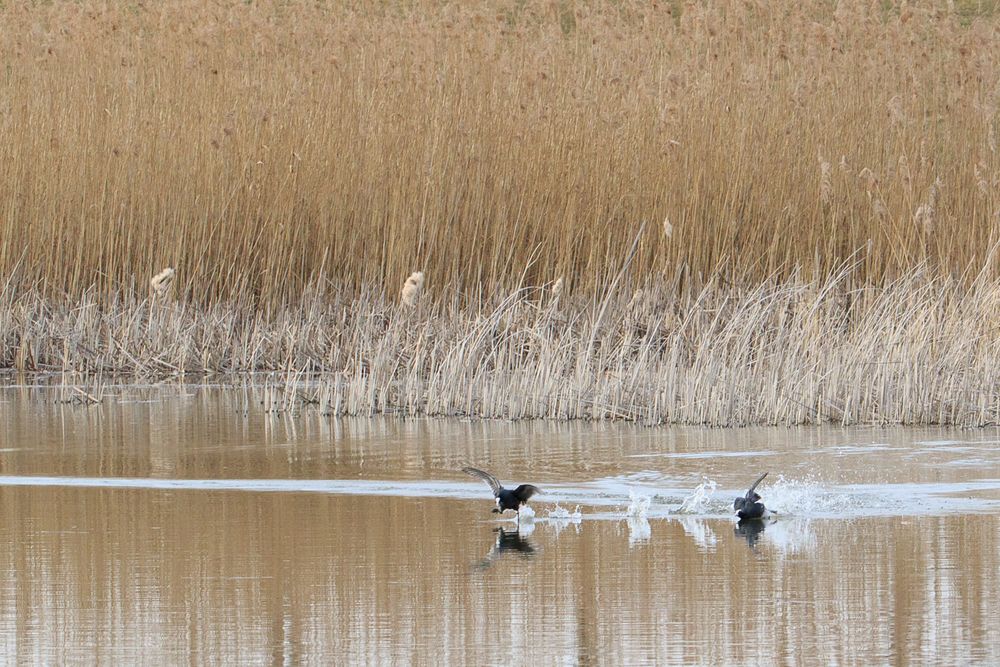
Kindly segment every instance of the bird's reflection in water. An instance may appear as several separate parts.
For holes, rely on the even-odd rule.
[[[495,529],[497,538],[493,546],[483,560],[476,565],[480,569],[488,569],[501,558],[509,554],[515,554],[525,558],[529,558],[536,554],[536,549],[526,535],[533,531],[521,529],[508,530],[501,527]]]
[[[733,531],[738,535],[747,541],[747,546],[752,549],[757,546],[757,542],[767,526],[767,522],[762,519],[740,519]]]
[[[747,542],[748,546],[753,550],[760,536],[764,531],[767,525],[765,521],[760,519],[743,519],[738,522],[734,529],[735,534],[743,537]]]

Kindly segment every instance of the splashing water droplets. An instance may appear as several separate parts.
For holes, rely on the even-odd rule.
[[[642,519],[645,519],[647,513],[651,503],[652,497],[648,495],[644,495],[636,494],[634,490],[630,489],[629,492],[630,503],[626,511],[626,516]]]
[[[717,484],[706,477],[694,490],[691,494],[684,498],[680,506],[675,510],[679,513],[690,514],[702,514],[708,512],[711,496],[716,492]]]
[[[580,510],[580,506],[576,505],[575,510],[571,512],[557,503],[554,509],[548,510],[547,515],[550,520],[561,521],[578,522],[582,520],[582,514]]]

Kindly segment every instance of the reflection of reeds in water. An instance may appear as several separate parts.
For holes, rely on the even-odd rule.
[[[241,663],[263,664],[282,656],[336,655],[348,664],[436,663],[446,654],[474,664],[490,664],[515,649],[526,664],[578,663],[773,664],[788,662],[788,655],[816,655],[820,663],[855,664],[860,656],[891,656],[902,664],[967,664],[974,655],[996,665],[1000,638],[993,595],[1000,584],[1000,538],[993,515],[815,522],[821,548],[804,557],[788,557],[774,546],[768,526],[756,547],[759,559],[731,535],[734,523],[711,522],[719,538],[710,556],[680,521],[657,521],[650,542],[633,549],[620,524],[589,521],[579,535],[540,529],[538,554],[529,567],[517,551],[496,562],[485,580],[461,567],[495,539],[486,525],[456,531],[456,517],[474,516],[451,502],[418,503],[391,498],[244,492],[157,492],[123,489],[0,488],[0,563],[10,580],[0,607],[5,622],[0,654],[4,663],[211,663],[226,655]],[[195,480],[219,464],[217,447],[187,445],[193,433],[184,427],[178,437],[185,464]],[[515,639],[497,629],[497,610],[513,609]],[[50,464],[74,473],[81,459],[53,453]],[[122,456],[126,475],[142,464],[146,447]],[[302,467],[304,476],[323,465],[330,451],[321,449]],[[756,578],[753,586],[703,584],[747,578],[748,567]],[[66,637],[86,636],[90,644],[66,646]],[[101,456],[116,456],[121,448],[102,443]],[[783,610],[760,623],[762,607]],[[670,620],[668,632],[646,618]],[[551,628],[573,628],[565,640]]]
[[[888,423],[990,424],[999,422],[997,342],[1000,283],[986,279],[958,282],[916,270],[882,288],[846,288],[854,279],[846,272],[825,282],[795,281],[740,289],[711,282],[698,292],[677,283],[649,282],[635,295],[621,292],[605,304],[564,294],[557,302],[547,288],[527,289],[465,308],[435,302],[401,317],[394,303],[374,293],[340,297],[250,316],[244,307],[218,305],[202,309],[144,309],[141,300],[120,299],[111,307],[89,302],[54,303],[30,292],[0,303],[0,316],[11,331],[30,332],[30,336],[6,337],[0,350],[9,363],[18,360],[24,370],[65,370],[83,374],[117,373],[136,378],[198,373],[276,372],[265,401],[268,411],[285,411],[311,405],[324,413],[346,415],[389,413],[519,418],[606,419],[707,424]]]
[[[996,139],[1000,56],[993,33],[998,21],[974,2],[910,3],[904,10],[869,2],[677,3],[579,3],[555,12],[545,3],[440,3],[416,0],[389,12],[380,3],[210,2],[101,3],[4,3],[0,11],[0,51],[13,75],[0,80],[0,273],[56,293],[144,291],[149,269],[169,256],[199,303],[243,296],[271,308],[295,299],[323,274],[355,288],[375,282],[396,288],[419,265],[439,286],[505,292],[521,282],[542,285],[562,275],[573,293],[600,293],[607,273],[628,248],[643,221],[664,221],[662,232],[650,224],[633,263],[634,275],[725,272],[753,283],[774,276],[826,276],[858,248],[870,247],[857,277],[890,281],[926,258],[948,272],[981,265],[998,233],[1000,162]]]

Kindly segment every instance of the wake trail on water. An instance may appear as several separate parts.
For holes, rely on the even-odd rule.
[[[732,518],[734,497],[745,495],[746,488],[722,488],[707,476],[698,481],[670,479],[652,471],[640,472],[576,483],[538,483],[545,491],[531,502],[540,514],[528,516],[522,508],[522,519],[570,524],[586,519],[634,519],[637,536],[644,532],[643,521],[656,518]],[[1000,511],[1000,479],[984,479],[952,483],[832,484],[810,477],[791,479],[778,475],[775,481],[757,488],[767,507],[780,517],[817,518],[836,518],[993,513]],[[432,498],[470,500],[487,498],[480,483],[448,480],[355,480],[247,479],[182,479],[54,476],[7,476],[0,476],[0,487],[45,487],[187,491],[231,491],[285,493],[318,493],[339,495]]]

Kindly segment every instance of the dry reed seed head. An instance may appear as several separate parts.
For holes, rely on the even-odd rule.
[[[908,188],[911,184],[911,175],[908,158],[904,153],[899,158],[897,163],[898,175],[900,179]]]
[[[167,267],[152,277],[150,281],[150,286],[155,296],[162,296],[168,291],[173,281],[175,275],[175,271],[172,267]]]
[[[831,171],[831,165],[821,156],[819,156],[820,178],[820,200],[824,205],[828,205],[832,202],[833,191]]]
[[[926,235],[930,235],[935,231],[937,206],[940,190],[944,186],[939,176],[934,181],[929,188],[926,201],[919,207],[914,214],[914,222]]]
[[[891,120],[898,125],[906,125],[906,118],[903,109],[903,103],[901,95],[894,95],[887,103],[887,107]]]
[[[932,206],[937,207],[940,191],[944,185],[939,175],[937,176],[929,189],[928,196],[928,200]]]
[[[551,289],[553,297],[559,297],[563,289],[563,278],[561,277],[556,280]]]
[[[871,169],[865,166],[858,175],[865,183],[865,187],[867,195],[870,197],[879,184],[879,180]]]
[[[928,203],[924,203],[918,207],[914,215],[914,222],[923,233],[929,235],[933,233],[935,228],[935,210],[933,206]]]
[[[421,295],[424,281],[424,272],[418,271],[411,274],[406,280],[401,292],[401,301],[402,305],[411,308],[416,306]]]
[[[669,217],[665,217],[663,223],[663,227],[664,237],[668,240],[672,238],[673,232],[673,226],[670,221]]]
[[[872,211],[873,215],[876,219],[883,220],[889,218],[889,211],[881,197],[876,196],[872,198]]]
[[[981,193],[988,196],[991,190],[989,179],[986,177],[987,168],[984,163],[981,161],[974,166],[974,170],[977,186]]]
[[[839,164],[839,168],[842,174],[846,174],[850,172],[850,168],[848,164],[846,159],[846,155],[842,155]]]

